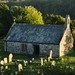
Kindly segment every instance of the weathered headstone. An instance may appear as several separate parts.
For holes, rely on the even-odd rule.
[[[0,64],[3,65],[5,63],[3,62],[5,61],[1,60]],[[3,66],[0,66],[1,71],[4,67]]]
[[[9,62],[12,62],[13,54],[9,54]]]
[[[44,61],[45,62],[47,62],[46,58]]]
[[[30,63],[32,63],[32,60],[30,60]]]
[[[32,62],[34,62],[34,58],[32,58]]]
[[[50,50],[50,54],[48,58],[48,60],[49,62],[51,58],[52,60],[52,50]]]
[[[23,70],[22,64],[18,64],[18,69],[19,71]]]
[[[50,57],[48,57],[48,61],[50,61]]]
[[[49,56],[51,60],[52,58],[52,50],[50,50],[50,56]]]
[[[4,63],[7,63],[7,58],[4,58]]]
[[[24,61],[26,60],[23,61],[25,67],[28,63],[28,61]]]
[[[53,66],[55,66],[56,62],[53,60],[51,64]]]
[[[8,69],[8,66],[5,66],[5,69]]]
[[[41,58],[41,67],[43,64],[43,58]]]
[[[2,59],[0,63],[2,66],[4,63],[4,61]]]
[[[28,64],[28,61],[26,61],[26,64]]]
[[[0,66],[0,68],[2,71],[4,67],[2,66]]]

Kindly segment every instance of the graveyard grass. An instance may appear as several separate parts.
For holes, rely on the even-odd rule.
[[[13,58],[15,61],[15,59],[20,63],[22,63],[23,60],[28,60],[26,59],[32,60],[30,59],[34,57],[35,59],[35,63],[30,63],[26,66],[23,66],[23,68],[24,70],[19,72],[19,75],[26,75],[24,74],[33,75],[43,75],[42,72],[46,75],[75,75],[75,49],[74,47],[74,52],[70,54],[68,54],[59,58],[62,59],[63,57],[65,62],[61,62],[63,61],[55,58],[53,59],[48,63],[46,61],[43,66],[40,66],[40,64],[41,58],[40,60],[41,57],[34,56],[28,55],[17,54],[13,54]],[[6,69],[4,73],[6,73],[3,75],[10,75],[11,73],[12,72],[13,72],[13,75],[16,75],[14,73],[16,73],[14,72],[18,70],[18,66],[17,65],[13,66],[14,64],[14,62],[9,62],[11,63],[7,63],[2,66],[6,67],[4,66],[9,65],[9,69]],[[0,42],[0,60],[1,60],[6,57],[8,58],[10,53],[4,52],[4,47],[3,40],[1,37]],[[51,63],[54,59],[56,63],[56,66],[51,66]],[[43,57],[44,60],[48,58],[47,57]],[[74,66],[74,70],[70,68],[73,68]],[[7,73],[9,74],[6,74]]]

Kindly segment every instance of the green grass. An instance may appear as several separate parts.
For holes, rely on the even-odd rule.
[[[20,54],[13,54],[13,59],[17,59],[18,61],[27,60],[27,59],[31,60],[31,58],[35,57],[35,63],[39,63],[40,62],[40,58],[42,58],[38,56],[38,57],[30,55]],[[7,59],[10,53],[6,52],[4,52],[4,45],[3,38],[0,38],[0,59],[4,59],[2,58],[7,57]],[[68,59],[68,61],[72,61],[75,62],[75,49],[74,47],[74,52],[70,54],[68,54],[64,56],[63,56],[60,58]],[[44,57],[44,59],[47,59],[47,57]]]

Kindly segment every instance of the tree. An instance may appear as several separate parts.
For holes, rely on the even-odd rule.
[[[13,16],[16,20],[16,22],[21,22],[19,23],[23,22],[22,23],[35,24],[43,24],[44,23],[43,20],[42,13],[32,6],[23,6],[25,7],[17,6],[13,6],[12,5],[11,10]]]
[[[6,4],[0,4],[0,24],[1,22],[0,27],[0,32],[3,32],[1,33],[0,34],[4,35],[6,35],[9,29],[12,24],[12,20],[13,22],[12,18],[9,8]],[[4,34],[2,34],[2,33],[3,33]]]
[[[51,15],[47,14],[44,19],[45,23],[48,24],[63,24],[65,22],[65,18],[59,15],[57,15],[49,14]]]
[[[43,20],[42,13],[32,6],[25,6],[24,9],[23,18],[23,22],[33,24],[44,24]]]
[[[13,18],[17,21],[15,22],[20,22],[21,24],[22,20],[22,16],[24,8],[20,6],[13,6],[10,8]]]

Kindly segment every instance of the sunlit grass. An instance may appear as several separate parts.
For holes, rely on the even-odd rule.
[[[8,63],[10,62],[3,64],[4,66],[9,65],[13,65],[15,63],[13,62]]]

